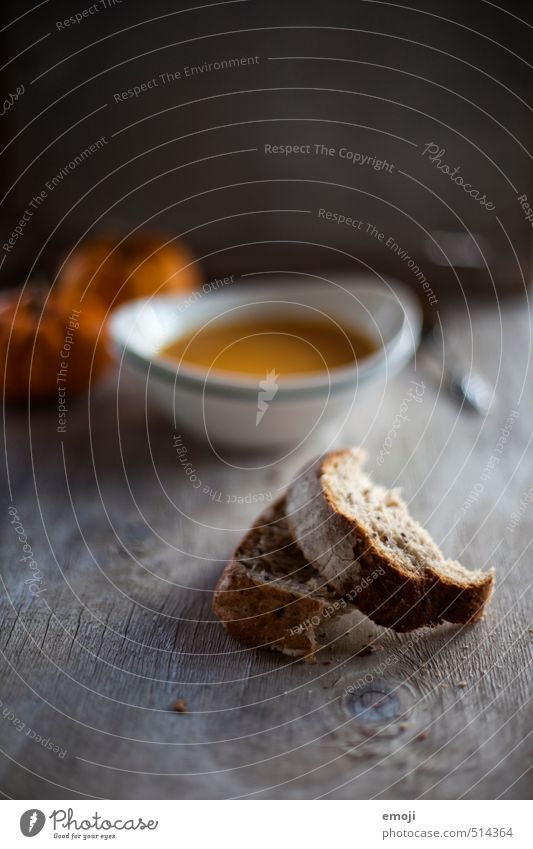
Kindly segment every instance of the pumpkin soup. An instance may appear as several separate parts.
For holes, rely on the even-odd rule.
[[[314,373],[354,364],[359,360],[375,352],[377,347],[371,339],[353,328],[341,327],[332,320],[323,318],[300,320],[273,316],[244,321],[215,321],[187,333],[161,349],[160,354],[181,364],[249,376],[260,377],[273,370],[282,378]]]

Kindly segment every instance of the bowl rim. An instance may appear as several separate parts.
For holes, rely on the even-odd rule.
[[[422,311],[419,301],[406,285],[392,277],[376,278],[363,274],[343,275],[336,271],[330,278],[306,279],[306,285],[316,291],[325,290],[333,283],[348,293],[380,292],[384,299],[397,304],[403,312],[400,328],[387,342],[361,361],[317,372],[311,375],[279,378],[277,396],[309,396],[340,391],[368,381],[387,364],[393,374],[414,354],[420,334],[422,322]],[[110,334],[113,344],[125,361],[137,370],[152,374],[168,385],[181,386],[208,394],[257,398],[259,379],[247,377],[220,370],[209,370],[189,364],[181,365],[156,353],[141,353],[130,346],[121,328],[128,316],[132,317],[146,306],[161,303],[173,308],[191,297],[190,291],[182,294],[158,295],[131,300],[116,309],[110,319]],[[287,299],[298,291],[297,275],[284,278],[282,274],[273,273],[269,281],[263,280],[244,285],[238,289],[218,290],[209,297],[241,304],[259,305],[266,303],[301,303]],[[268,294],[272,298],[253,300],[253,295]],[[276,299],[276,294],[284,294],[283,301]],[[194,313],[195,307],[194,301],[188,308]],[[352,326],[356,324],[347,320],[344,325]],[[272,278],[278,281],[277,293]],[[282,278],[286,281],[282,286],[279,282]]]

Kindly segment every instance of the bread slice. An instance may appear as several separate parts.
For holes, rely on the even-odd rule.
[[[349,449],[330,453],[320,458],[291,485],[287,493],[286,511],[291,533],[307,560],[319,570],[335,592],[354,602],[358,608],[376,623],[400,631],[407,631],[424,626],[433,626],[445,621],[455,623],[473,622],[481,617],[493,590],[494,572],[468,571],[455,561],[446,560],[429,534],[411,516],[398,490],[389,490],[373,483],[363,469],[365,454],[361,449]]]
[[[314,662],[317,648],[316,629],[332,617],[347,611],[349,606],[331,590],[316,568],[307,562],[291,537],[285,515],[285,498],[281,498],[262,513],[243,539],[218,581],[213,600],[213,610],[230,634],[246,646],[255,647],[268,647],[294,657],[304,657],[306,661]]]

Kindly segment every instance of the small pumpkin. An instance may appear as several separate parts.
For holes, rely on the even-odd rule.
[[[59,291],[50,291],[46,285],[31,282],[22,287],[0,294],[0,365],[5,399],[16,403],[27,400],[29,394],[32,400],[39,401],[70,397],[84,390],[101,375],[111,361],[105,325],[106,319],[105,308],[100,300],[89,294],[81,302]]]
[[[189,249],[180,241],[172,241],[167,244],[168,240],[161,236],[144,232],[138,232],[123,239],[117,236],[107,235],[85,241],[67,259],[59,274],[58,283],[63,290],[81,294],[88,290],[101,298],[109,306],[114,307],[123,302],[134,298],[147,297],[153,294],[166,294],[190,291],[201,283],[200,271]]]

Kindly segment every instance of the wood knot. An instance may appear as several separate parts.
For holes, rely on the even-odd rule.
[[[345,698],[345,706],[349,713],[362,724],[376,724],[387,723],[401,716],[404,711],[397,688],[384,681],[373,681],[359,687],[352,692],[348,692]]]

